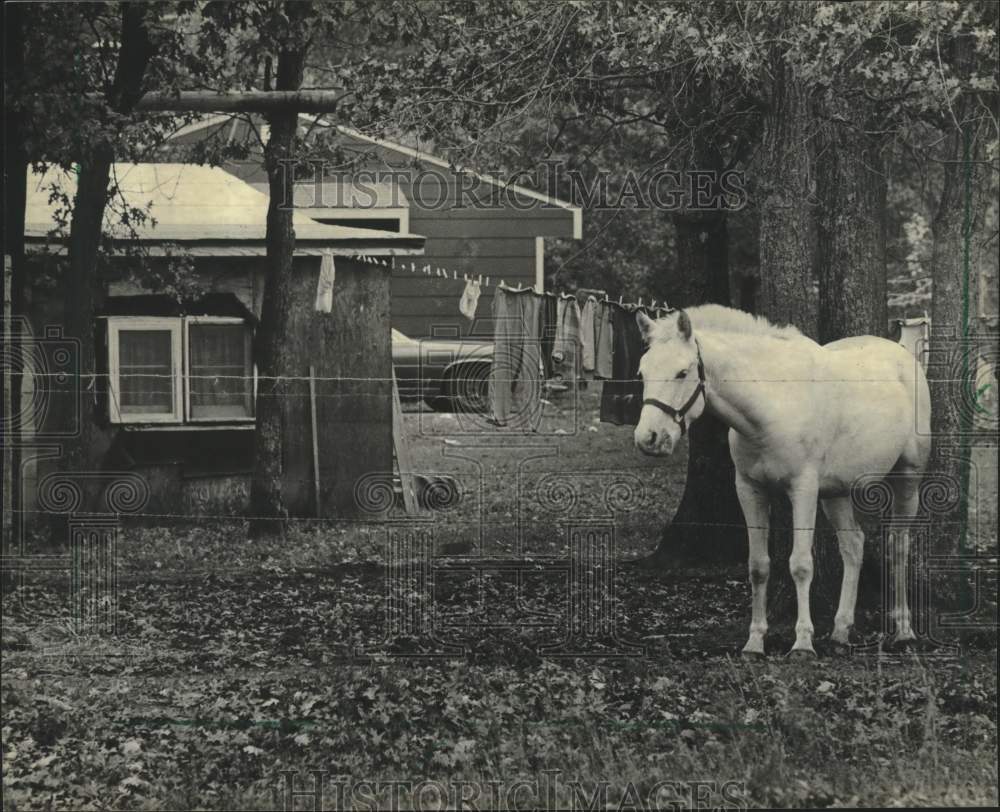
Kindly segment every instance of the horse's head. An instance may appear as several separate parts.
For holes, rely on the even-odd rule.
[[[643,380],[643,407],[634,434],[635,446],[645,454],[657,456],[669,455],[689,425],[701,415],[705,407],[703,373],[698,345],[694,338],[690,318],[681,310],[654,321],[640,311],[636,317],[648,348],[641,360],[639,370]]]

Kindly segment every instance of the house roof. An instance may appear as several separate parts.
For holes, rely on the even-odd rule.
[[[293,199],[296,209],[319,210],[354,210],[369,211],[377,213],[408,208],[409,202],[403,190],[387,182],[350,182],[325,179],[321,181],[300,181],[295,183],[293,191]],[[267,195],[269,190],[267,184],[250,183],[253,188]]]
[[[315,116],[300,114],[300,118],[307,122],[309,126],[329,127],[334,126],[338,132],[353,139],[392,151],[411,159],[421,161],[450,171],[452,167],[448,162],[417,147],[411,147],[392,141],[376,138],[342,125],[332,125]],[[501,188],[520,196],[536,200],[548,206],[566,210],[573,217],[573,239],[582,239],[582,208],[552,196],[546,195],[535,190],[463,168],[463,171],[485,183]],[[230,131],[229,138],[235,131],[235,117],[226,115],[213,115],[187,125],[176,132],[174,137],[179,138],[212,127],[220,128],[228,122],[234,122],[234,126]]]
[[[220,168],[188,164],[120,164],[113,164],[113,178],[119,193],[110,201],[105,217],[105,233],[112,238],[133,239],[152,244],[180,243],[191,253],[217,254],[263,254],[269,197]],[[344,254],[421,254],[424,241],[423,236],[322,224],[297,211],[293,215],[297,254],[329,251]],[[76,190],[76,177],[53,166],[42,175],[29,169],[25,235],[29,241],[50,240],[57,228],[62,194],[72,200]],[[133,222],[131,230],[121,224],[121,214],[126,208],[147,211],[149,216],[142,222]]]

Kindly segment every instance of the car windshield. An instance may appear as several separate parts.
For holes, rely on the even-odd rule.
[[[411,338],[394,328],[391,328],[391,338],[392,342],[401,343],[416,343],[416,340]]]

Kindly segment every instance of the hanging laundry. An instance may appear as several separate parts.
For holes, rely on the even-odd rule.
[[[595,362],[594,371],[595,377],[606,379],[613,379],[613,342],[614,334],[612,322],[612,303],[608,301],[598,302],[595,311]]]
[[[556,295],[552,293],[542,293],[541,298],[542,319],[541,338],[541,350],[544,379],[549,380],[555,377],[556,372],[554,367],[552,355],[558,323],[558,312]]]
[[[580,323],[581,351],[581,365],[584,372],[594,373],[595,367],[595,340],[597,301],[594,296],[588,296],[581,310]]]
[[[570,387],[574,387],[577,381],[577,371],[581,349],[580,326],[580,310],[576,297],[564,295],[557,299],[557,318],[556,330],[552,353],[552,364],[555,378]]]
[[[603,386],[600,413],[600,420],[618,425],[636,425],[642,408],[643,388],[638,372],[640,358],[645,350],[640,329],[635,319],[636,306],[609,303],[613,337],[612,374]]]
[[[493,301],[494,335],[493,368],[489,383],[489,392],[494,422],[502,426],[513,424],[522,429],[536,430],[541,416],[541,345],[543,297],[530,290],[513,291],[502,286],[497,288]]]
[[[474,320],[479,298],[481,293],[481,286],[479,282],[475,280],[469,279],[466,283],[465,288],[460,299],[459,306],[460,313],[471,321]]]
[[[922,366],[926,369],[929,354],[930,320],[926,317],[915,317],[917,318],[895,319],[895,325],[899,332],[898,342],[903,346],[913,355],[918,358]]]
[[[325,252],[322,256],[314,306],[314,311],[328,314],[332,312],[334,287],[335,283],[335,267],[332,252]]]

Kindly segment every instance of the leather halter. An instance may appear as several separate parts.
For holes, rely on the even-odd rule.
[[[643,405],[652,405],[662,411],[680,426],[681,436],[686,435],[687,425],[684,419],[686,415],[696,403],[699,396],[705,397],[705,384],[706,380],[704,366],[700,352],[700,347],[696,341],[699,383],[684,405],[677,409],[654,398],[647,398],[643,400]]]

